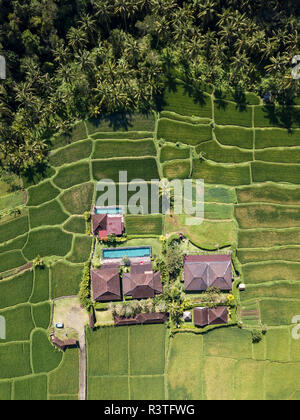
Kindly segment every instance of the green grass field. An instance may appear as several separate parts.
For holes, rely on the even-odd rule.
[[[190,145],[194,146],[198,144],[209,140],[212,138],[212,134],[210,125],[194,124],[190,124],[171,120],[163,118],[159,120],[158,132],[157,135],[158,139],[163,139],[163,140],[175,143],[180,142],[184,144]]]
[[[165,348],[166,330],[164,325],[153,325],[151,326],[111,327],[100,328],[95,332],[87,331],[88,367],[88,398],[102,400],[109,398],[113,400],[122,398],[126,399],[131,398],[143,399],[145,388],[150,390],[150,394],[148,398],[153,398],[164,399]],[[158,386],[153,391],[150,386]]]
[[[206,334],[180,333],[171,338],[164,326],[104,327],[94,332],[87,330],[88,363],[88,398],[105,400],[126,399],[300,399],[300,342],[291,337],[293,315],[299,314],[300,245],[299,134],[299,108],[261,107],[256,96],[220,95],[209,87],[196,94],[182,84],[165,93],[160,114],[115,115],[78,123],[71,134],[54,138],[48,166],[22,176],[24,191],[11,192],[7,184],[0,179],[0,315],[5,316],[8,328],[7,339],[0,343],[0,399],[77,399],[79,389],[78,350],[68,350],[63,354],[51,346],[48,334],[52,299],[78,294],[84,261],[90,258],[91,238],[85,234],[86,226],[83,213],[91,209],[97,197],[95,183],[104,177],[119,181],[119,171],[128,171],[128,181],[137,178],[149,180],[163,177],[205,179],[204,222],[188,226],[185,215],[151,216],[126,216],[126,230],[130,238],[124,246],[152,245],[154,254],[161,255],[161,243],[158,236],[181,232],[189,239],[186,251],[237,249],[235,260],[241,281],[246,284],[246,291],[240,294],[242,329],[235,327],[217,329]],[[46,267],[16,273],[15,268],[30,262],[39,255],[45,259]],[[252,344],[251,330],[265,324],[268,330],[259,344]],[[21,207],[21,215],[13,212],[16,207]],[[10,277],[4,277],[4,272],[11,269]],[[196,157],[202,151],[204,160]]]

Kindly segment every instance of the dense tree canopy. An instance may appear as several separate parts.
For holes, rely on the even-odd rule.
[[[0,159],[3,167],[19,171],[42,160],[47,152],[49,137],[55,132],[68,130],[75,120],[117,111],[145,110],[156,106],[156,99],[171,78],[178,77],[195,89],[201,89],[202,84],[213,83],[217,88],[247,90],[260,92],[271,90],[282,100],[289,98],[299,90],[299,84],[291,78],[291,58],[299,52],[300,3],[290,0],[191,0],[0,0],[0,52],[7,60],[7,79],[0,81]]]

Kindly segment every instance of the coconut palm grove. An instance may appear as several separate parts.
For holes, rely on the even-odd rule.
[[[123,414],[122,405],[135,407],[155,401],[165,404],[205,400],[300,400],[300,3],[294,0],[49,0],[0,0],[0,400],[97,400],[108,406],[106,414]],[[203,212],[200,219],[187,210],[200,205]],[[191,197],[187,200],[180,195],[189,186]]]

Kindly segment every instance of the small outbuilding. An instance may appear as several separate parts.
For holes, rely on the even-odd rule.
[[[228,317],[229,315],[228,308],[224,306],[221,306],[213,308],[202,307],[198,307],[194,309],[194,323],[196,326],[203,327],[208,325],[212,325],[227,324],[228,322]]]
[[[192,313],[189,311],[185,311],[183,314],[184,321],[187,322],[191,322],[192,320]]]

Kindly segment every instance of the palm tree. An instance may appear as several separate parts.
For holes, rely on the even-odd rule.
[[[213,20],[213,18],[216,12],[216,8],[217,4],[214,0],[205,0],[203,3],[203,0],[196,0],[196,3],[199,9],[197,16],[206,25]]]
[[[87,35],[82,28],[79,28],[71,27],[66,36],[68,41],[68,43],[72,48],[74,51],[78,51],[86,46],[87,42]]]

